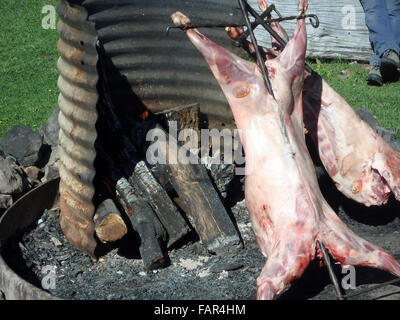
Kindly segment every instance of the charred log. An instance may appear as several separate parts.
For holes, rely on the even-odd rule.
[[[236,251],[242,246],[240,236],[221,201],[208,175],[206,168],[201,164],[183,164],[179,163],[178,159],[173,159],[169,156],[178,154],[178,145],[176,140],[169,139],[167,134],[159,124],[155,127],[164,133],[167,138],[164,145],[162,141],[155,141],[152,147],[158,150],[166,160],[166,165],[170,180],[179,197],[188,216],[203,243],[210,252],[219,254],[229,252]]]
[[[166,241],[167,235],[165,230],[145,198],[142,193],[129,183],[110,156],[99,146],[97,146],[98,156],[98,161],[102,167],[107,173],[116,191],[116,196],[119,202],[124,209],[131,223],[133,229],[137,232],[140,242],[139,249],[145,268],[149,270],[159,268],[165,264],[165,258],[162,249],[162,242]]]

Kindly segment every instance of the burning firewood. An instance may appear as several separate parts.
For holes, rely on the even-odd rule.
[[[168,241],[167,246],[169,247],[182,238],[191,230],[168,195],[152,174],[144,161],[140,161],[135,167],[133,176],[128,180],[132,183],[133,181],[137,187],[144,192],[144,193],[149,200],[149,203],[167,231],[168,237]]]
[[[189,219],[192,223],[203,243],[210,252],[217,253],[223,253],[236,251],[242,246],[240,236],[221,201],[217,192],[212,184],[205,167],[201,164],[182,164],[176,159],[169,159],[170,154],[178,155],[178,145],[176,140],[169,139],[167,134],[159,124],[155,127],[166,135],[167,138],[164,146],[160,141],[155,141],[152,147],[157,149],[167,161],[166,167],[169,175],[170,181],[182,202]]]
[[[112,183],[115,187],[117,198],[130,220],[133,228],[137,233],[140,239],[140,245],[139,249],[145,268],[149,270],[163,266],[165,262],[164,254],[161,248],[161,242],[165,241],[167,236],[164,228],[153,211],[143,193],[132,186],[119,170],[111,157],[99,146],[97,146],[99,160],[106,171]]]
[[[183,145],[190,141],[197,140],[201,136],[200,131],[201,125],[199,104],[197,102],[196,104],[174,108],[169,110],[163,111],[162,115],[166,119],[162,119],[162,123],[164,127],[168,127],[167,123],[172,121],[176,122],[176,128],[178,133],[183,130],[190,129],[191,131],[188,136],[186,136],[184,141],[180,142]],[[200,147],[200,141],[197,141],[198,145],[192,147]]]
[[[134,189],[124,177],[117,181],[117,194],[130,219],[134,230],[138,232],[141,241],[139,249],[144,265],[147,270],[157,269],[165,264],[165,259],[160,245],[160,241],[166,241],[166,233],[163,227],[147,202],[142,198],[138,198]]]

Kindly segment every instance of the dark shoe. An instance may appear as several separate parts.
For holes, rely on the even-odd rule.
[[[368,84],[371,85],[378,86],[382,86],[383,83],[381,74],[380,70],[380,66],[379,64],[375,64],[371,66],[371,69],[366,79]]]
[[[400,62],[399,59],[399,55],[394,51],[389,49],[384,52],[381,57],[380,67],[380,71],[383,79],[385,82],[388,81],[393,81],[397,79],[398,75],[398,70]]]

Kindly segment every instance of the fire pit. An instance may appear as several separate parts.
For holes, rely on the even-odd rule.
[[[170,263],[166,268],[152,271],[145,270],[137,251],[133,254],[129,244],[132,238],[126,238],[114,246],[105,246],[100,259],[95,263],[85,254],[75,249],[64,237],[58,223],[59,210],[56,195],[58,180],[54,180],[32,191],[6,212],[0,221],[2,252],[0,263],[0,287],[6,299],[53,299],[57,297],[65,299],[158,299],[162,300],[177,299],[255,299],[254,277],[261,271],[265,259],[258,250],[243,201],[240,201],[231,208],[244,242],[244,249],[237,253],[224,256],[210,255],[201,243],[195,237],[169,251]],[[400,220],[396,215],[400,207],[392,201],[387,207],[378,209],[365,209],[347,200],[335,190],[328,177],[324,175],[320,179],[325,195],[332,205],[339,207],[339,216],[356,232],[367,239],[376,243],[390,252],[395,252],[397,260],[400,256],[396,243],[399,235]],[[291,288],[282,295],[279,299],[315,299],[320,300],[335,299],[334,289],[330,281],[326,267],[321,268],[316,261],[309,266],[302,278],[294,282]],[[365,268],[356,268],[358,289],[372,288],[375,284],[391,279],[388,274],[375,269]],[[366,293],[354,298],[361,299],[400,299],[400,293],[397,286],[388,286],[381,289]],[[340,281],[346,276],[339,267],[334,269]],[[54,274],[54,288],[50,280]],[[15,223],[16,218],[20,224]]]

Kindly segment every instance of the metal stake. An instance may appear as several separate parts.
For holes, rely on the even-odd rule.
[[[320,248],[323,256],[326,263],[331,281],[333,284],[335,288],[337,299],[341,300],[345,300],[344,299],[342,295],[338,280],[335,274],[331,263],[330,258],[324,246],[320,240],[317,241]]]
[[[254,35],[248,15],[248,10],[246,9],[252,8],[243,0],[238,0],[244,18],[250,34],[251,40],[255,49],[256,56],[258,64],[262,72],[264,80],[268,93],[270,93],[273,98],[275,99],[275,98],[270,81],[268,75],[266,68],[258,47],[257,41]]]

